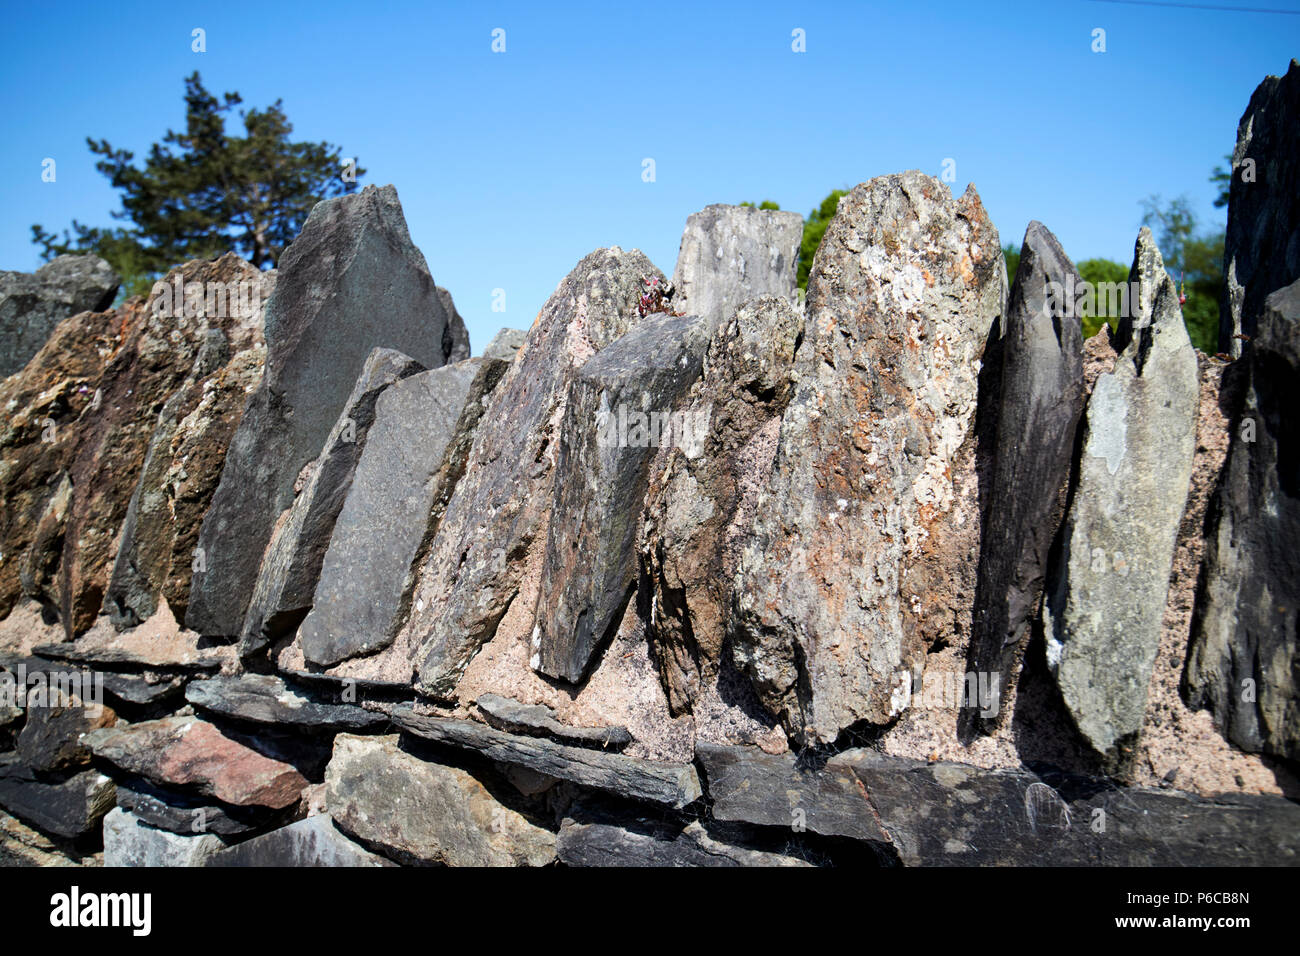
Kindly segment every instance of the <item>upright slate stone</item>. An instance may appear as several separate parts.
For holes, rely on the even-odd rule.
[[[61,321],[77,313],[105,311],[110,307],[121,282],[107,262],[93,255],[63,255],[42,266],[33,273],[0,271],[0,379],[22,369],[41,348]]]
[[[196,574],[185,624],[190,628],[211,636],[239,636],[265,551],[277,517],[292,503],[295,483],[304,465],[319,454],[373,348],[386,347],[401,351],[429,369],[443,364],[446,356],[443,341],[449,320],[421,252],[411,243],[395,188],[388,186],[318,203],[279,263],[279,279],[266,313],[267,368],[262,383],[251,398],[227,456],[218,487],[199,537],[206,570]]]
[[[404,619],[412,565],[422,544],[438,487],[436,480],[468,404],[480,404],[506,368],[497,360],[474,359],[415,375],[385,390],[376,403],[375,419],[324,558],[312,608],[301,626],[299,638],[306,661],[325,667],[390,645]]]
[[[1130,280],[1129,308],[1116,337],[1120,348],[1113,372],[1099,376],[1088,403],[1082,457],[1064,530],[1061,562],[1051,571],[1043,610],[1048,660],[1074,722],[1089,744],[1106,758],[1117,762],[1141,728],[1151,673],[1160,638],[1177,533],[1187,498],[1195,451],[1199,396],[1197,360],[1183,321],[1175,285],[1166,272],[1148,228],[1139,233]]]
[[[1243,359],[1249,375],[1244,407],[1232,424],[1228,459],[1209,515],[1202,585],[1185,674],[1185,696],[1193,706],[1208,707],[1223,734],[1242,750],[1267,753],[1293,760],[1300,759],[1300,644],[1300,456],[1300,436],[1295,417],[1300,405],[1300,285],[1300,280],[1268,297],[1256,332]]]
[[[224,457],[250,392],[262,375],[266,353],[263,332],[264,305],[273,290],[277,274],[262,272],[232,253],[186,276],[211,295],[211,310],[222,315],[211,315],[187,378],[167,400],[159,413],[126,514],[103,606],[117,628],[135,627],[155,614],[164,596],[179,621],[185,614],[196,544],[203,517],[219,479]],[[172,302],[168,309],[174,317],[184,308]]]
[[[518,592],[523,572],[522,558],[545,529],[552,501],[556,451],[569,385],[582,362],[626,333],[638,320],[637,305],[644,278],[663,276],[642,253],[612,247],[589,254],[560,284],[531,327],[524,348],[494,392],[473,441],[465,469],[418,573],[411,613],[391,651],[416,666],[418,687],[431,695],[449,695],[471,659],[491,636]]]
[[[572,383],[560,436],[552,511],[534,632],[532,666],[542,674],[578,683],[590,667],[595,653],[617,627],[636,580],[636,533],[651,463],[661,445],[697,443],[696,420],[681,414],[680,399],[700,372],[703,353],[715,323],[696,317],[652,316],[587,362]]]
[[[676,291],[672,304],[675,311],[719,321],[726,319],[742,304],[760,295],[775,295],[790,300],[796,295],[798,254],[802,235],[802,217],[796,213],[714,204],[688,217],[672,279]]]
[[[822,242],[809,284],[804,335],[794,360],[795,389],[783,415],[774,466],[741,551],[734,612],[729,624],[734,661],[749,677],[761,702],[800,744],[834,741],[841,730],[860,721],[885,724],[895,715],[893,696],[900,672],[913,668],[933,642],[969,620],[978,549],[979,518],[973,445],[981,361],[990,329],[1005,307],[1007,286],[997,232],[972,188],[955,201],[944,184],[915,170],[861,184],[843,198]]]
[[[394,383],[423,370],[418,362],[393,349],[375,348],[366,359],[360,375],[318,458],[310,465],[310,476],[293,502],[287,518],[277,525],[266,553],[244,621],[239,653],[246,657],[296,629],[310,609],[326,551],[374,420],[376,403],[381,393]]]
[[[1243,336],[1253,338],[1267,296],[1300,278],[1300,63],[1293,59],[1284,77],[1269,76],[1257,87],[1240,121],[1233,155],[1224,254],[1224,300],[1221,313],[1219,350],[1236,357],[1243,353]]]
[[[1069,479],[1077,426],[1084,406],[1081,327],[1073,301],[1065,301],[1069,290],[1082,290],[1082,280],[1052,233],[1036,220],[1027,227],[1001,342],[1002,360],[994,473],[989,499],[993,503],[983,535],[971,641],[972,671],[1000,674],[1001,700],[1004,704],[1042,595],[1050,548],[1064,510],[1063,490]]]
[[[717,678],[721,664],[741,540],[736,528],[752,510],[772,465],[773,444],[793,383],[790,376],[796,345],[803,330],[803,317],[784,299],[765,295],[741,307],[715,332],[706,350],[702,372],[683,406],[683,421],[690,423],[699,442],[661,446],[652,468],[639,545],[650,600],[646,632],[673,713],[688,712],[703,687]]]

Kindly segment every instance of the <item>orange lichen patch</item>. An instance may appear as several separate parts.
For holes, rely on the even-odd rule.
[[[927,287],[933,287],[935,280],[931,272],[927,268],[922,270],[923,277],[926,283]]]
[[[970,284],[974,280],[975,275],[971,258],[968,254],[963,254],[958,263],[958,269],[961,280],[966,284]]]

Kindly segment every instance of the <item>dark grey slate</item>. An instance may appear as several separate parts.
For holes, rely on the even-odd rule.
[[[66,255],[58,257],[31,273],[0,271],[0,379],[22,369],[44,344],[57,324],[70,316],[87,311],[100,312],[109,308],[121,282],[107,262],[92,255]]]
[[[588,671],[598,650],[617,627],[637,577],[636,536],[651,465],[662,442],[690,441],[681,424],[681,399],[700,373],[705,348],[718,322],[701,318],[653,315],[585,363],[570,388],[559,440],[553,502],[532,649],[532,666],[542,674],[578,683]]]
[[[1082,294],[1082,279],[1053,234],[1036,220],[1026,230],[1001,340],[1002,358],[994,472],[988,499],[992,504],[982,540],[971,640],[972,671],[999,674],[1000,704],[1005,703],[1042,596],[1050,548],[1061,521],[1064,505],[1063,490],[1069,479],[1076,433],[1084,403],[1081,327],[1075,303],[1064,301],[1067,288]]]
[[[737,845],[718,838],[698,821],[682,823],[589,812],[585,807],[578,806],[571,809],[562,822],[557,838],[556,849],[561,863],[571,866],[610,867],[722,867],[755,866],[798,867],[811,865],[798,857]]]
[[[439,718],[417,715],[408,706],[398,706],[391,715],[395,724],[417,737],[478,752],[489,758],[503,763],[520,765],[544,774],[626,797],[680,808],[695,801],[701,793],[698,775],[691,765],[647,760],[559,744],[540,738],[509,734],[469,720]]]
[[[473,403],[481,415],[482,401],[505,369],[504,363],[495,360],[473,359],[415,375],[387,389],[377,401],[374,423],[324,557],[312,609],[298,632],[303,654],[308,662],[325,667],[390,645],[403,622],[414,582],[412,568],[427,537],[428,523],[440,496],[439,475],[457,468],[446,468],[447,451],[467,452],[468,442],[454,441],[465,412]]]
[[[143,778],[132,775],[122,775],[117,781],[116,804],[152,827],[184,835],[210,833],[226,836],[236,836],[264,828],[282,819],[288,811],[276,811],[254,806],[239,807],[161,787]]]
[[[1248,380],[1243,407],[1232,423],[1227,461],[1208,517],[1203,570],[1204,584],[1194,619],[1185,678],[1185,695],[1193,706],[1210,708],[1223,735],[1243,750],[1268,753],[1293,760],[1300,759],[1300,647],[1295,636],[1300,632],[1300,461],[1295,454],[1300,438],[1294,419],[1300,404],[1300,285],[1298,281],[1268,297],[1255,335],[1243,359]]]
[[[618,726],[596,727],[575,727],[560,723],[552,709],[543,705],[526,705],[512,699],[491,693],[480,695],[475,702],[489,724],[500,730],[510,733],[534,736],[550,736],[564,743],[605,749],[620,750],[633,739],[626,728]]]
[[[250,400],[225,458],[221,478],[199,536],[206,569],[194,575],[185,625],[208,636],[238,637],[276,519],[293,502],[294,486],[304,465],[318,456],[373,348],[395,348],[430,369],[444,364],[443,338],[449,321],[422,254],[412,245],[395,188],[387,185],[319,203],[279,263],[277,286],[266,307],[267,367],[261,384]]]
[[[225,717],[260,724],[293,726],[301,730],[324,733],[342,730],[361,731],[385,725],[389,722],[384,715],[351,705],[319,702],[287,685],[281,678],[271,675],[244,674],[236,676],[221,676],[206,680],[193,681],[186,688],[186,700],[199,708]]]
[[[840,830],[835,821],[866,818],[905,865],[1128,865],[1294,865],[1300,861],[1300,807],[1283,797],[1223,794],[1209,799],[1175,791],[1117,787],[1107,781],[1062,775],[1040,776],[1025,770],[986,770],[956,763],[927,763],[851,749],[829,759],[824,770],[854,785],[835,796],[823,789],[807,813],[808,829]],[[807,774],[797,771],[794,756],[773,757],[751,748],[701,748],[715,818],[790,827],[792,809],[810,794]]]
[[[1300,63],[1293,59],[1283,77],[1267,76],[1254,92],[1238,126],[1236,145],[1233,152],[1227,223],[1224,246],[1224,299],[1220,313],[1219,351],[1240,357],[1245,342],[1255,335],[1266,297],[1300,278]]]
[[[288,517],[276,531],[266,552],[244,621],[240,647],[241,656],[249,656],[296,629],[310,609],[324,558],[374,421],[377,399],[390,386],[424,369],[418,362],[392,349],[376,348],[367,357],[361,372],[302,489],[295,498]]]
[[[114,803],[114,787],[112,781],[96,770],[89,769],[66,778],[42,778],[24,764],[15,754],[0,755],[0,807],[47,832],[67,838],[75,838],[92,831]]]

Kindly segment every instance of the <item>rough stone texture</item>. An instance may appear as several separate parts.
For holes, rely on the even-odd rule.
[[[261,377],[265,356],[262,307],[274,289],[275,273],[263,273],[235,255],[227,255],[192,281],[220,282],[231,290],[246,282],[251,291],[226,304],[228,336],[221,327],[206,328],[187,378],[161,407],[126,514],[104,605],[118,628],[136,626],[156,614],[160,596],[165,594],[175,613],[184,614],[201,522],[218,479],[227,448],[248,397]]]
[[[227,836],[237,836],[267,827],[289,812],[254,806],[237,807],[159,787],[138,776],[125,776],[117,782],[117,804],[152,827],[184,835],[211,833]]]
[[[716,323],[698,317],[652,316],[589,360],[580,370],[570,389],[559,441],[553,501],[533,644],[533,667],[541,673],[577,684],[586,674],[597,651],[607,644],[635,587],[637,576],[636,543],[640,502],[644,501],[651,463],[662,443],[680,444],[698,452],[694,420],[680,416],[680,399],[700,372],[704,350]]]
[[[184,835],[154,828],[120,807],[114,807],[105,817],[103,823],[104,867],[186,867],[201,866],[226,846],[220,838],[212,834]]]
[[[1224,256],[1224,297],[1221,313],[1219,350],[1236,357],[1243,353],[1243,337],[1254,338],[1266,297],[1300,278],[1300,63],[1293,59],[1284,77],[1269,76],[1257,87],[1240,121],[1233,155]]]
[[[1295,865],[1300,851],[1300,807],[1278,797],[1225,795],[1207,800],[1179,792],[1115,787],[1105,781],[1062,775],[1041,778],[1025,770],[988,771],[961,764],[900,759],[862,750],[849,750],[830,758],[822,772],[837,780],[834,790],[800,772],[793,756],[772,757],[749,748],[701,748],[715,818],[789,827],[793,810],[804,807],[809,830],[885,842],[906,865]]]
[[[752,748],[717,746],[702,743],[697,746],[697,757],[703,767],[714,819],[788,827],[799,825],[816,834],[874,841],[887,841],[886,835],[850,768],[833,759],[817,770],[800,767],[794,754],[769,755]]]
[[[306,661],[326,667],[356,655],[370,653],[391,645],[405,618],[413,564],[425,539],[427,523],[440,489],[436,480],[457,432],[457,426],[470,402],[481,402],[504,371],[505,364],[492,360],[473,359],[415,375],[386,389],[376,403],[375,420],[322,563],[313,608],[303,622],[298,635]]]
[[[435,291],[447,317],[447,325],[443,334],[442,347],[445,364],[460,362],[471,357],[471,347],[469,335],[463,319],[456,309],[450,292],[445,288],[438,286]]]
[[[560,284],[531,327],[525,345],[497,387],[474,437],[466,465],[416,579],[410,617],[388,653],[397,663],[395,670],[415,665],[420,689],[434,696],[449,696],[468,663],[494,632],[518,592],[523,571],[522,561],[534,540],[543,540],[552,499],[556,452],[570,383],[581,363],[628,331],[637,321],[637,304],[643,278],[663,276],[642,253],[613,247],[588,254]],[[356,676],[377,676],[357,670]]]
[[[107,777],[92,768],[63,779],[47,779],[37,775],[15,755],[0,755],[0,806],[44,831],[69,839],[79,837],[95,829],[101,818],[114,806],[114,785]]]
[[[555,859],[555,836],[497,800],[480,781],[464,770],[422,760],[399,749],[396,737],[360,737],[344,734],[336,738],[334,753],[326,772],[327,808],[342,830],[369,845],[379,847],[402,863],[441,863],[453,866],[543,866]]]
[[[263,806],[278,810],[296,802],[308,781],[290,764],[263,754],[207,722],[191,717],[180,716],[139,723],[123,729],[112,728],[94,731],[83,738],[96,756],[127,772],[142,776],[158,784],[189,788],[193,791],[238,806]]]
[[[24,592],[21,577],[23,570],[41,569],[39,588],[28,588],[26,593],[40,598],[48,615],[56,614],[59,602],[57,573],[67,509],[71,502],[72,484],[68,475],[84,431],[105,415],[105,374],[111,363],[138,334],[146,316],[142,301],[136,298],[117,312],[79,314],[60,323],[49,340],[21,372],[0,382],[0,494],[6,505],[0,512],[0,616],[8,615]],[[50,505],[54,497],[64,497],[60,504]],[[46,512],[57,518],[52,528]]]
[[[560,861],[570,866],[633,867],[732,867],[740,866],[779,867],[798,867],[811,865],[797,857],[740,846],[714,838],[700,821],[685,824],[625,818],[612,815],[594,814],[579,806],[564,817],[557,839],[557,853]]]
[[[1300,467],[1294,413],[1300,402],[1300,289],[1299,280],[1267,297],[1255,336],[1243,357],[1247,384],[1243,405],[1233,421],[1227,462],[1207,522],[1204,574],[1185,675],[1185,691],[1189,704],[1212,710],[1217,728],[1241,749],[1300,760],[1300,648],[1295,637],[1300,630]]]
[[[26,721],[17,741],[17,751],[22,760],[34,770],[44,772],[64,770],[89,764],[91,753],[81,740],[82,735],[102,727],[112,727],[118,718],[113,709],[103,704],[89,706],[73,693],[68,700],[49,701],[50,706],[32,706],[29,700]]]
[[[673,713],[689,712],[704,687],[717,681],[739,557],[740,528],[753,520],[756,501],[773,462],[776,433],[793,384],[789,375],[803,319],[786,301],[768,295],[742,306],[718,329],[708,345],[701,373],[682,408],[687,420],[695,423],[704,440],[699,448],[674,443],[660,448],[652,468],[639,541],[642,568],[651,589],[646,630]]]
[[[303,466],[319,455],[373,347],[395,348],[431,369],[444,363],[443,338],[449,322],[423,257],[410,240],[395,189],[387,185],[319,203],[279,263],[277,287],[267,305],[265,329],[268,354],[264,378],[250,400],[231,444],[198,541],[206,559],[206,570],[195,576],[185,619],[187,627],[213,636],[239,636],[265,551],[278,516],[293,502],[294,486]]]
[[[691,803],[701,795],[698,776],[692,765],[644,760],[629,756],[558,744],[541,738],[508,734],[469,720],[438,718],[419,715],[403,704],[390,713],[394,723],[407,732],[429,740],[479,752],[490,759],[504,763],[521,765],[535,771],[632,799],[647,801],[679,808]]]
[[[497,729],[510,733],[537,736],[550,736],[562,742],[576,745],[618,750],[632,741],[626,728],[616,726],[598,727],[576,727],[563,724],[556,720],[554,710],[543,705],[528,705],[494,694],[482,694],[475,702],[487,721]]]
[[[799,742],[829,741],[859,720],[883,725],[893,715],[891,697],[898,672],[912,668],[932,641],[969,625],[978,548],[979,516],[973,436],[981,359],[990,328],[1003,312],[1008,287],[998,237],[973,188],[954,201],[945,185],[916,171],[871,180],[844,196],[823,240],[808,287],[806,332],[794,358],[795,391],[784,411],[775,463],[741,556],[730,636],[736,663],[750,678],[762,702]]]
[[[1036,220],[1027,227],[1001,339],[1002,358],[995,444],[995,462],[988,500],[994,503],[984,528],[971,636],[970,669],[978,673],[998,673],[1000,690],[998,714],[1001,718],[1032,626],[1037,618],[1047,570],[1049,550],[1061,522],[1074,451],[1076,431],[1084,405],[1081,328],[1075,303],[1064,302],[1066,289],[1082,290],[1082,279],[1053,234]]]
[[[341,833],[328,815],[315,815],[226,849],[207,858],[202,865],[220,867],[374,867],[393,866],[391,862],[360,847]]]
[[[796,295],[798,254],[802,236],[803,219],[797,213],[765,210],[749,207],[714,204],[688,217],[673,276],[675,294],[672,306],[679,313],[702,316],[715,322],[727,320],[739,306],[758,296],[770,294],[792,301]]]
[[[1196,442],[1199,394],[1198,364],[1181,316],[1176,287],[1166,273],[1148,228],[1139,233],[1130,281],[1137,293],[1117,337],[1119,352],[1113,372],[1099,376],[1087,406],[1084,444],[1064,530],[1061,561],[1050,573],[1043,614],[1048,660],[1073,720],[1093,748],[1120,770],[1142,723],[1153,664],[1159,644],[1177,533],[1187,499]]]
[[[62,255],[43,265],[33,273],[0,271],[0,378],[9,376],[21,370],[45,344],[58,324],[70,316],[84,312],[101,312],[110,307],[121,282],[107,262],[92,255]]]
[[[420,364],[393,349],[377,348],[371,352],[318,457],[309,465],[310,473],[288,512],[274,529],[243,624],[239,653],[247,657],[297,628],[310,609],[331,535],[350,489],[374,419],[377,399],[391,385],[423,370]]]
[[[253,723],[276,725],[291,725],[303,731],[326,733],[339,730],[364,730],[387,724],[387,717],[349,704],[334,704],[319,702],[286,685],[282,679],[274,675],[243,674],[191,682],[186,689],[186,700],[199,708],[225,717]]]
[[[67,427],[73,432],[66,467],[72,490],[62,534],[49,541],[51,548],[59,548],[57,586],[34,595],[58,611],[69,639],[89,628],[100,610],[118,547],[119,533],[147,456],[161,409],[190,376],[212,330],[217,330],[236,350],[255,345],[260,335],[260,310],[248,314],[213,299],[213,315],[208,314],[206,299],[192,316],[186,308],[178,315],[162,307],[171,301],[169,290],[178,283],[225,283],[250,277],[248,266],[232,254],[211,262],[193,261],[172,271],[128,319],[132,331],[108,361],[92,398],[77,421]],[[250,278],[260,282],[260,274],[253,272]]]
[[[521,330],[502,328],[493,338],[484,350],[482,358],[491,359],[497,359],[508,362],[512,361],[525,342],[528,333]]]

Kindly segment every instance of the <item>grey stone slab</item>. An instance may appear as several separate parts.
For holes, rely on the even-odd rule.
[[[265,334],[268,352],[265,376],[250,400],[226,456],[220,480],[198,538],[207,565],[193,580],[185,625],[207,636],[239,637],[274,523],[293,500],[295,484],[303,467],[319,455],[369,355],[376,346],[397,349],[429,369],[444,364],[443,338],[449,321],[422,254],[411,242],[395,188],[387,186],[320,202],[279,262],[277,287],[266,307]]]
[[[1195,454],[1199,396],[1198,363],[1184,324],[1175,287],[1147,228],[1139,234],[1130,281],[1130,314],[1121,321],[1115,370],[1098,377],[1088,402],[1082,454],[1064,529],[1060,562],[1050,570],[1043,616],[1048,661],[1074,723],[1093,748],[1117,768],[1142,725],[1152,669],[1161,637],[1176,539],[1186,502]]]
[[[575,683],[581,681],[618,624],[637,579],[636,537],[651,464],[663,443],[698,441],[693,420],[684,419],[680,405],[685,392],[700,373],[704,350],[717,322],[700,318],[653,315],[585,363],[571,385],[559,439],[554,496],[532,646],[532,667],[543,674]]]
[[[360,654],[372,653],[391,644],[403,622],[412,584],[412,567],[426,538],[427,525],[439,491],[437,480],[468,403],[484,397],[482,377],[499,378],[502,362],[474,359],[415,375],[387,389],[378,399],[373,426],[323,560],[313,606],[300,628],[299,639],[307,662],[326,667]]]
[[[469,720],[428,717],[416,714],[407,706],[398,706],[391,714],[394,723],[409,733],[432,741],[478,752],[495,761],[520,765],[544,774],[625,797],[679,808],[690,804],[702,794],[698,776],[692,765],[647,760],[589,749],[558,744],[545,739],[506,733]]]
[[[394,866],[392,862],[361,847],[338,830],[329,816],[318,814],[274,830],[213,854],[205,859],[202,865],[213,867],[375,867]]]
[[[271,675],[243,674],[192,681],[186,688],[186,701],[201,709],[225,717],[258,724],[290,726],[305,732],[328,733],[342,730],[357,731],[375,728],[388,724],[386,716],[350,704],[321,702],[289,686],[279,677]]]
[[[264,557],[241,631],[240,654],[247,657],[296,629],[310,610],[324,559],[374,421],[377,401],[386,388],[424,369],[418,362],[392,349],[375,348],[366,359],[359,376],[317,459],[310,466],[310,476],[294,499],[288,515],[276,529]]]
[[[797,266],[803,226],[802,217],[797,213],[715,204],[689,216],[684,230],[673,276],[675,293],[672,305],[678,312],[706,317],[716,322],[728,319],[737,308],[759,295],[775,295],[793,301],[797,286]]]

